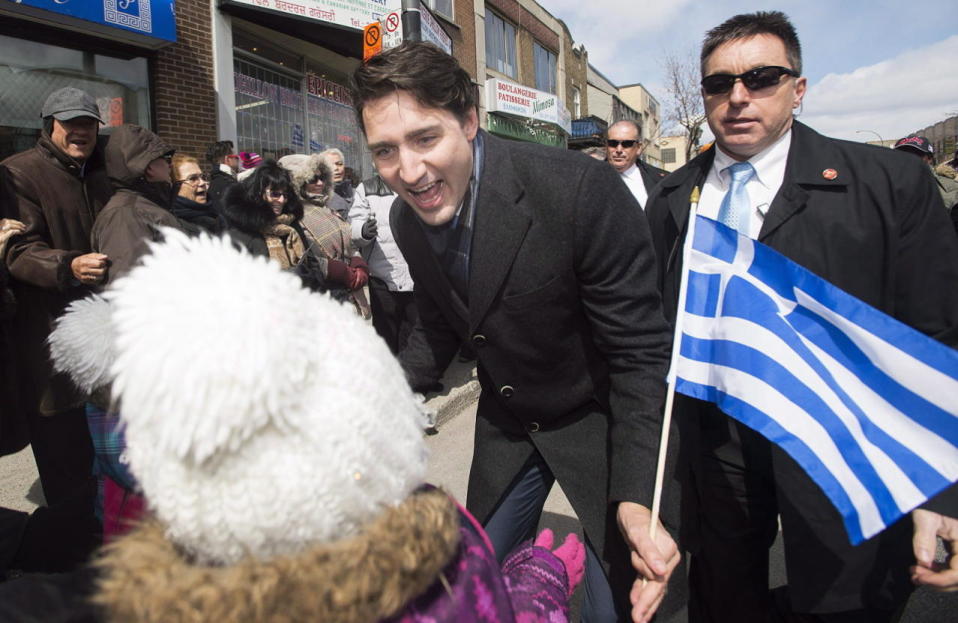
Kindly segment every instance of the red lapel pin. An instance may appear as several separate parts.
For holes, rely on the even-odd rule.
[[[833,180],[838,177],[838,173],[835,169],[829,168],[822,171],[822,177],[827,180]]]

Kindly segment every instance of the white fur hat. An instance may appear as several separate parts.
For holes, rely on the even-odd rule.
[[[295,553],[310,545],[352,535],[387,506],[399,504],[424,480],[426,463],[421,414],[399,366],[383,341],[352,311],[326,296],[307,292],[294,275],[282,272],[275,263],[235,250],[227,239],[191,238],[165,230],[166,242],[152,246],[152,254],[108,291],[116,337],[113,393],[126,426],[127,457],[152,509],[167,526],[169,538],[205,562],[230,564],[247,555],[262,558]]]

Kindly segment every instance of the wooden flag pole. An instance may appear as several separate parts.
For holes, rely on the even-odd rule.
[[[654,542],[659,521],[664,475],[675,390],[676,367],[681,345],[681,338],[684,326],[684,310],[686,301],[688,256],[694,239],[695,222],[700,195],[699,187],[695,186],[691,192],[687,231],[683,252],[683,265],[674,332],[670,366],[667,378],[667,390],[659,448],[651,514],[650,535]]]

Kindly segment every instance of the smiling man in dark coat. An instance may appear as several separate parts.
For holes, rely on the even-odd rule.
[[[477,415],[475,448],[467,506],[486,527],[500,556],[514,544],[533,535],[549,488],[558,479],[584,526],[588,547],[585,614],[587,620],[616,620],[625,615],[636,572],[629,567],[629,550],[636,552],[636,568],[651,580],[646,586],[637,581],[633,597],[636,620],[646,620],[660,603],[668,577],[680,560],[674,542],[662,526],[654,543],[648,535],[653,482],[669,341],[654,281],[654,257],[644,216],[618,175],[608,165],[574,152],[498,139],[478,130],[475,86],[454,59],[428,43],[405,44],[374,57],[355,72],[355,101],[377,171],[400,197],[391,217],[392,229],[414,277],[420,317],[400,358],[414,389],[432,385],[466,338],[475,347],[482,390]],[[615,526],[616,516],[625,530],[625,542]]]
[[[674,318],[682,270],[681,253],[693,186],[702,188],[699,214],[723,221],[733,204],[742,208],[736,227],[865,302],[947,344],[958,345],[958,246],[926,165],[888,149],[826,138],[793,119],[808,86],[801,74],[801,50],[794,28],[780,11],[735,16],[708,33],[701,54],[703,99],[716,145],[665,179],[650,198],[647,212],[659,260],[660,280],[667,317]],[[691,466],[683,493],[683,529],[690,551],[690,617],[698,621],[764,621],[799,612],[803,621],[878,622],[894,620],[910,593],[911,522],[906,518],[857,547],[850,546],[840,515],[806,473],[776,445],[718,411],[715,405],[677,396],[675,416],[681,422],[682,442]],[[781,516],[789,590],[768,593],[768,550],[777,535]],[[745,201],[736,200],[736,184],[744,184]]]

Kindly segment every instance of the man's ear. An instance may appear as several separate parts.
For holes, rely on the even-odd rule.
[[[467,114],[461,125],[468,140],[473,140],[477,133],[479,126],[478,115],[475,108],[471,108]]]

